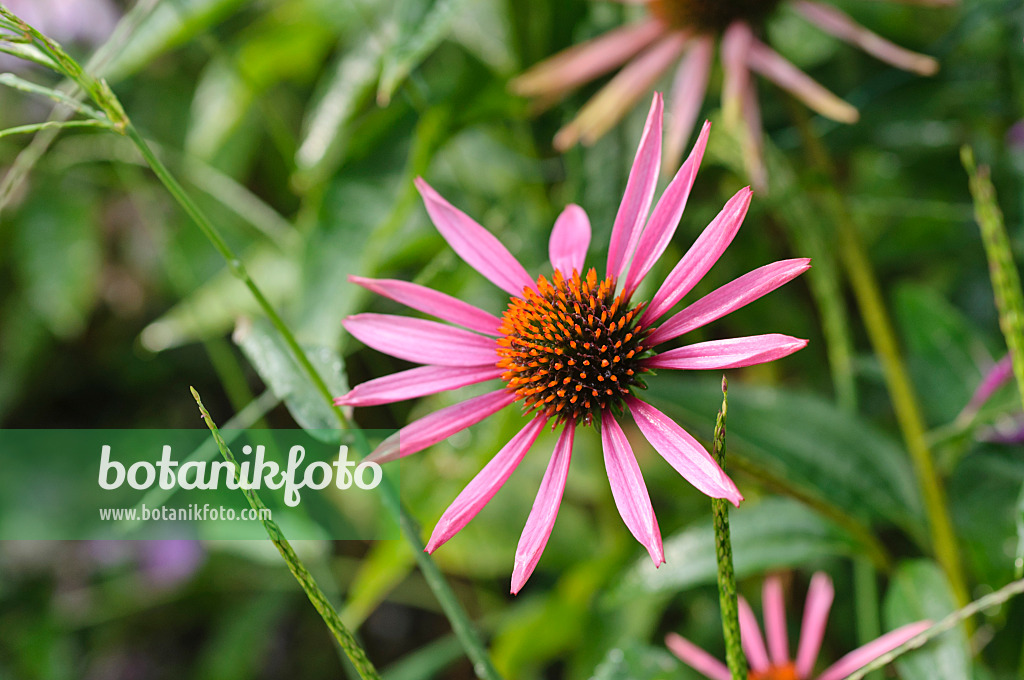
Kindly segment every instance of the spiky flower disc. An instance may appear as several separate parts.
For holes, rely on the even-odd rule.
[[[638,362],[644,351],[643,341],[651,329],[637,326],[643,303],[630,308],[627,293],[615,294],[615,280],[611,277],[598,281],[596,272],[592,267],[583,279],[575,269],[568,280],[556,269],[550,282],[542,275],[537,282],[537,290],[525,289],[523,298],[513,298],[503,316],[498,343],[499,367],[505,370],[502,376],[508,386],[524,404],[524,410],[541,412],[560,421],[589,424],[595,412],[611,408],[619,411],[632,386],[644,387],[638,376],[646,370]]]
[[[743,20],[755,25],[761,24],[781,0],[649,0],[648,7],[651,13],[666,25],[681,29],[696,29],[701,32],[714,33],[721,33],[734,21]]]

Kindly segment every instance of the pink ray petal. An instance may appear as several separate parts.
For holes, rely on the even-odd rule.
[[[656,188],[661,151],[663,102],[660,93],[655,92],[651,107],[629,176],[624,195],[617,212],[610,239],[607,266],[608,275],[618,278],[627,264],[653,199]]]
[[[684,370],[697,370],[738,368],[776,360],[789,355],[805,347],[808,341],[781,334],[760,335],[704,342],[673,349],[656,355],[644,362],[644,367]]]
[[[501,321],[493,315],[470,304],[446,294],[406,281],[387,279],[373,279],[351,275],[348,280],[371,291],[422,312],[485,334],[497,335]]]
[[[858,121],[859,115],[855,108],[826,89],[765,44],[754,38],[751,43],[748,58],[749,67],[782,88],[790,92],[812,109],[824,116],[843,123],[852,123]]]
[[[539,416],[534,418],[500,450],[463,490],[445,511],[435,527],[425,549],[430,554],[460,531],[484,507],[507,480],[534,442],[547,421],[547,417]]]
[[[746,128],[746,133],[743,139],[743,146],[745,166],[753,185],[761,192],[767,191],[768,183],[767,170],[765,166],[763,150],[763,133],[759,103],[757,97],[756,82],[751,78],[742,99],[742,113]]]
[[[381,464],[416,453],[451,436],[481,421],[514,402],[517,397],[514,393],[503,388],[438,410],[410,423],[383,441],[365,460]]]
[[[528,97],[556,97],[590,81],[618,67],[653,42],[665,30],[656,20],[648,19],[639,23],[614,29],[602,35],[567,49],[539,63],[511,81],[508,88],[516,94]]]
[[[591,144],[601,137],[625,115],[645,93],[649,92],[659,78],[682,53],[687,39],[685,34],[674,32],[668,34],[636,57],[613,77],[594,97],[585,104],[574,119],[557,133],[554,142],[554,147],[562,152],[578,142]]]
[[[786,283],[805,271],[810,267],[810,260],[806,258],[796,258],[772,263],[750,272],[710,293],[673,316],[655,330],[644,344],[649,347],[665,342],[720,318],[756,300]]]
[[[403,371],[371,380],[358,385],[345,395],[335,398],[334,403],[340,406],[352,406],[359,407],[391,403],[456,389],[488,380],[500,378],[503,370],[491,364],[486,365],[462,367],[442,366],[423,366]]]
[[[663,172],[670,172],[678,167],[685,143],[690,136],[706,93],[707,84],[710,72],[714,41],[710,36],[694,38],[674,77],[670,98],[670,112],[662,168]]]
[[[648,325],[654,322],[686,295],[697,284],[716,262],[734,238],[743,221],[750,203],[752,192],[748,187],[741,190],[728,201],[721,211],[696,240],[665,280],[653,298],[642,316],[641,325]]]
[[[770,663],[762,635],[755,616],[750,606],[742,595],[738,600],[738,607],[741,641],[745,654],[752,670],[760,672],[770,667]]]
[[[677,228],[683,213],[705,150],[710,129],[710,121],[705,123],[691,153],[664,191],[638,241],[635,254],[623,287],[627,291],[634,291],[667,247]]]
[[[862,646],[847,654],[823,672],[816,680],[840,680],[924,631],[933,624],[929,621],[921,621],[914,623],[908,624],[886,634]]]
[[[370,313],[352,315],[342,321],[344,327],[355,337],[374,349],[399,358],[418,363],[448,366],[474,366],[497,363],[496,344],[494,339],[432,321],[408,317]]]
[[[809,678],[817,658],[826,628],[829,613],[834,596],[834,588],[830,577],[825,572],[816,572],[811,580],[805,604],[800,637],[795,667],[799,679]]]
[[[905,49],[883,38],[857,23],[849,16],[837,8],[808,0],[798,0],[794,7],[809,20],[825,31],[898,68],[927,76],[935,74],[938,69],[938,62],[931,57]]]
[[[750,26],[741,20],[731,24],[723,34],[720,52],[723,70],[722,99],[723,117],[728,128],[736,128],[741,120],[743,94],[748,88],[750,77],[748,64],[750,51],[754,38]]]
[[[727,666],[717,659],[684,638],[674,633],[670,633],[665,637],[665,642],[670,651],[686,664],[695,670],[711,680],[731,680],[731,674]]]
[[[661,536],[645,483],[634,455],[623,431],[609,410],[604,409],[601,418],[601,435],[606,469],[616,506],[627,527],[636,539],[646,547],[655,565],[665,563]]]
[[[963,418],[974,414],[986,403],[997,390],[1011,380],[1013,376],[1012,356],[1007,354],[989,369],[979,384],[959,418]]]
[[[626,401],[638,427],[658,453],[681,475],[701,492],[715,498],[725,498],[737,506],[743,498],[736,486],[700,443],[669,417],[654,407],[634,397],[629,397]]]
[[[573,270],[582,273],[586,254],[591,238],[591,228],[588,216],[582,208],[574,204],[570,204],[563,211],[557,219],[551,233],[549,245],[549,255],[553,269],[560,271],[567,278],[571,277]]]
[[[421,178],[417,176],[415,183],[424,201],[428,213],[437,229],[457,254],[468,264],[501,289],[514,296],[521,296],[524,287],[534,287],[534,281],[518,261],[501,243],[496,237],[467,215],[450,204]]]
[[[555,523],[567,478],[572,453],[575,425],[571,420],[564,427],[552,455],[517,547],[511,583],[511,594],[517,594],[533,572],[547,543]]]
[[[772,664],[778,666],[786,665],[789,660],[788,640],[782,583],[779,577],[774,575],[767,578],[762,589],[762,598],[765,632]]]

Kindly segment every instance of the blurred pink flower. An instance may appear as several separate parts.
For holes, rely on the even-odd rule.
[[[832,580],[823,572],[816,572],[812,578],[805,604],[796,660],[790,660],[782,582],[777,576],[767,578],[762,591],[766,646],[755,616],[746,600],[739,597],[739,615],[741,640],[750,669],[749,680],[840,680],[920,633],[932,624],[929,620],[904,625],[850,652],[817,676],[813,672],[823,638],[834,594]],[[711,680],[730,680],[731,676],[725,664],[679,635],[671,632],[666,638],[666,646],[682,661]]]
[[[419,178],[416,183],[433,223],[458,255],[511,297],[502,318],[442,293],[403,281],[350,277],[358,285],[462,328],[422,319],[369,313],[347,317],[344,328],[372,348],[423,366],[366,382],[336,400],[339,405],[364,406],[394,402],[492,380],[505,381],[499,389],[444,408],[407,425],[381,445],[369,458],[381,463],[416,453],[519,401],[530,420],[466,487],[440,518],[425,549],[431,553],[462,529],[484,506],[511,475],[547,423],[563,427],[516,552],[511,591],[517,593],[532,572],[551,533],[564,490],[576,427],[599,421],[606,468],[615,504],[629,530],[647,549],[656,565],[664,562],[660,532],[637,461],[617,419],[628,412],[656,451],[701,492],[738,504],[743,496],[702,446],[670,418],[632,394],[645,386],[641,376],[651,369],[727,369],[775,360],[803,348],[807,341],[776,334],[712,341],[656,352],[660,345],[724,316],[786,283],[810,267],[807,259],[780,261],[757,269],[703,297],[655,326],[699,281],[734,238],[749,205],[751,189],[741,189],[698,238],[648,303],[633,303],[633,293],[667,247],[677,227],[702,158],[710,127],[706,124],[692,153],[663,193],[648,220],[660,167],[663,102],[656,93],[611,235],[605,277],[599,280],[595,268],[582,273],[591,235],[589,219],[580,206],[569,205],[555,222],[548,246],[553,273],[535,280],[496,238]]]
[[[78,41],[95,44],[102,42],[110,35],[119,17],[119,10],[108,0],[4,0],[4,5],[17,16],[44,34],[60,42],[74,42]]]
[[[537,99],[542,106],[552,103],[579,86],[622,66],[621,70],[555,135],[554,146],[562,151],[580,142],[591,144],[615,125],[669,68],[676,67],[671,91],[665,161],[667,170],[677,168],[685,142],[691,135],[708,83],[715,44],[719,41],[724,77],[721,96],[727,120],[745,123],[747,141],[746,160],[754,186],[763,187],[767,180],[761,157],[761,122],[752,70],[783,88],[822,115],[841,122],[852,123],[859,117],[856,109],[831,93],[755,36],[766,17],[780,4],[780,0],[617,0],[621,2],[646,5],[649,17],[568,49],[532,67],[509,84],[513,92]],[[831,34],[896,67],[924,75],[934,74],[938,67],[935,59],[901,48],[861,26],[840,10],[816,0],[791,0],[790,5],[806,19]],[[954,0],[914,0],[917,4],[948,5]]]

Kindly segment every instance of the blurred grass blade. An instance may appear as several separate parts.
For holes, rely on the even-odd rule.
[[[1015,577],[1019,579],[1024,577],[1024,486],[1022,486],[1015,510],[1015,522],[1017,534],[1017,544],[1014,567],[1015,573]]]
[[[467,0],[403,0],[397,7],[399,21],[397,38],[391,49],[385,53],[377,98],[379,105],[387,105],[398,86],[449,34],[458,15],[469,4]]]
[[[382,61],[382,37],[371,33],[339,58],[318,100],[304,124],[304,134],[296,154],[296,175],[293,182],[301,189],[306,190],[324,181],[342,161],[350,132],[349,125],[355,115],[370,98],[379,75]]]
[[[336,611],[301,560],[296,554],[276,523],[271,519],[261,519],[265,529],[284,559],[289,569],[299,583],[337,641],[344,651],[363,680],[379,680],[380,676],[358,643],[341,621]],[[194,388],[190,388],[206,424],[210,430],[224,459],[235,466],[237,475],[238,464],[220,434],[218,429]],[[253,510],[269,512],[254,490],[243,487],[243,493]]]
[[[75,121],[48,121],[40,123],[23,125],[5,129],[0,131],[0,138],[21,134],[30,134],[49,129],[80,128],[94,128],[111,130],[115,128],[110,122],[103,120],[79,120]]]
[[[390,666],[384,672],[384,680],[430,680],[434,678],[442,677],[440,673],[455,661],[461,658],[463,654],[460,642],[454,635],[447,635],[421,647]]]
[[[965,145],[961,150],[961,159],[970,179],[970,189],[974,201],[976,218],[980,229],[986,253],[1001,329],[1012,359],[1014,374],[1023,405],[1024,401],[1024,298],[1022,294],[1019,272],[1014,262],[1012,249],[1001,212],[996,201],[995,192],[986,166],[976,167],[973,150]]]
[[[341,613],[342,620],[352,628],[358,628],[362,623],[384,600],[394,587],[406,578],[415,566],[415,561],[407,543],[400,541],[378,541],[372,545],[369,551],[360,563],[359,568],[348,589],[347,603]]]
[[[61,91],[46,87],[23,79],[12,73],[1,73],[0,78],[0,84],[21,91],[44,96],[73,110],[100,121],[109,123],[105,115],[98,110],[83,103]]]

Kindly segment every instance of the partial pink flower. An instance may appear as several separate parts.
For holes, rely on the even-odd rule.
[[[511,297],[501,318],[437,291],[399,281],[350,277],[354,283],[454,325],[424,319],[360,313],[344,320],[346,330],[372,348],[422,366],[363,383],[335,400],[339,405],[360,406],[389,403],[494,380],[503,381],[500,388],[441,409],[403,427],[371,453],[370,459],[382,463],[416,453],[517,402],[527,419],[520,432],[501,449],[446,510],[426,544],[432,553],[470,522],[514,472],[548,422],[562,430],[516,551],[511,590],[517,594],[533,571],[552,531],[566,482],[577,427],[599,426],[612,497],[623,520],[657,565],[664,561],[660,531],[639,465],[619,422],[630,415],[656,452],[702,493],[738,504],[743,499],[737,488],[700,443],[662,412],[639,399],[636,392],[645,388],[644,375],[654,368],[684,370],[737,368],[779,359],[805,347],[806,340],[775,334],[698,343],[673,349],[660,346],[757,299],[799,275],[811,265],[803,258],[765,266],[724,286],[660,322],[704,276],[735,236],[751,200],[749,187],[737,192],[682,258],[648,304],[632,297],[673,238],[697,172],[710,129],[706,123],[692,154],[655,204],[661,149],[663,101],[656,93],[611,235],[604,278],[584,266],[591,235],[590,221],[582,208],[570,204],[556,220],[549,243],[552,272],[534,279],[497,239],[420,179],[415,181],[437,230],[464,260]]]
[[[743,598],[739,597],[739,616],[741,641],[750,669],[749,680],[840,680],[902,644],[931,626],[931,621],[921,621],[902,626],[850,652],[819,674],[813,672],[823,639],[829,613],[834,596],[832,581],[825,572],[816,572],[812,578],[805,604],[796,658],[790,658],[782,582],[777,576],[767,578],[762,591],[762,599],[765,634],[764,638],[751,607]],[[671,632],[666,638],[666,646],[683,662],[711,680],[730,680],[731,676],[726,665],[684,638]]]
[[[646,6],[649,15],[639,22],[619,28],[544,60],[510,82],[511,90],[547,106],[574,89],[611,71],[621,69],[555,136],[554,146],[562,151],[578,143],[591,144],[603,135],[670,69],[675,68],[670,99],[665,165],[669,170],[677,167],[706,91],[715,43],[720,43],[723,72],[722,100],[727,120],[744,126],[747,168],[756,187],[767,181],[761,155],[761,121],[751,70],[783,88],[822,115],[846,124],[858,120],[857,110],[824,88],[756,37],[765,19],[775,10],[782,0],[617,0]],[[906,50],[863,27],[838,8],[813,0],[791,0],[790,6],[822,30],[898,68],[924,75],[935,74],[939,65],[933,58]],[[950,5],[954,0],[918,0],[918,5]]]

